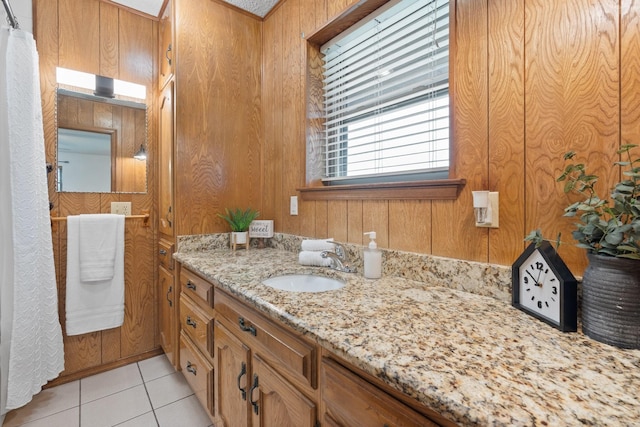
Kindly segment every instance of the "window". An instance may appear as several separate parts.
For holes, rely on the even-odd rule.
[[[323,75],[325,123],[324,182],[329,183],[347,183],[365,180],[388,181],[447,177],[449,164],[449,89],[448,85],[449,39],[449,0],[401,0],[390,2],[375,13],[321,47],[325,63]]]

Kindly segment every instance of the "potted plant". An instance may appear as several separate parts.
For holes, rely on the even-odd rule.
[[[234,249],[236,245],[248,245],[248,232],[251,222],[259,216],[259,212],[250,208],[243,211],[242,209],[238,208],[230,210],[225,208],[225,214],[218,214],[218,216],[226,221],[230,226],[232,230],[230,240],[231,245]]]
[[[624,348],[640,349],[640,157],[632,157],[632,150],[638,146],[629,144],[620,148],[621,161],[613,163],[619,168],[621,178],[611,191],[610,199],[601,199],[594,188],[599,176],[588,173],[584,164],[572,161],[577,154],[572,151],[565,154],[564,158],[568,163],[557,181],[564,182],[564,192],[581,194],[584,198],[566,207],[564,216],[577,218],[573,238],[578,241],[577,246],[586,249],[589,263],[583,275],[582,288],[582,329],[585,334],[598,341]],[[540,232],[533,232],[526,239],[531,240],[541,240]]]

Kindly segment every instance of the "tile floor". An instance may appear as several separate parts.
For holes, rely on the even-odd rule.
[[[7,427],[109,427],[113,426],[130,427],[207,427],[212,425],[211,421],[188,385],[182,374],[174,371],[164,354],[146,360],[42,391],[27,405],[8,413],[2,426]]]

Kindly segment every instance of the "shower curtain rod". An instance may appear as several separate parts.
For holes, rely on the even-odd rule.
[[[11,6],[9,2],[9,0],[2,0],[5,10],[7,14],[7,19],[12,27],[15,29],[19,29],[19,24],[16,17],[13,12]]]

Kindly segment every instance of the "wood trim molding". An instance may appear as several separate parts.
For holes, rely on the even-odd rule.
[[[391,0],[362,0],[356,2],[352,1],[350,5],[343,10],[340,14],[332,18],[321,28],[315,31],[307,37],[307,41],[320,46],[361,20]]]
[[[310,187],[297,188],[301,195],[303,201],[343,200],[455,200],[466,183],[466,179],[444,179],[438,180],[403,182],[358,184]]]

